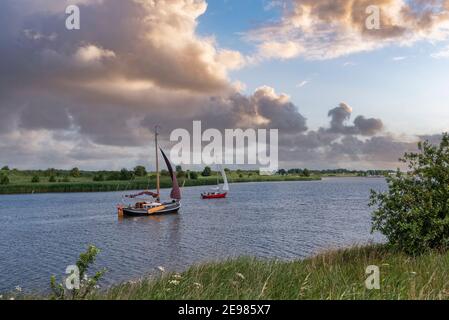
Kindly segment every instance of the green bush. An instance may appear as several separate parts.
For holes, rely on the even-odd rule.
[[[32,177],[31,182],[34,183],[39,183],[40,181],[40,180],[39,176],[36,175]]]
[[[134,177],[134,172],[130,171],[125,168],[120,171],[120,180],[127,181],[132,180]]]
[[[308,169],[304,169],[303,172],[303,176],[308,177],[312,176],[311,175],[310,171]]]
[[[81,176],[81,173],[79,169],[75,167],[76,168],[73,168],[70,172],[70,176],[75,177],[73,178],[77,178]]]
[[[199,179],[198,178],[198,173],[194,171],[193,171],[189,173],[190,177],[190,179],[195,180]]]
[[[409,172],[405,173],[398,170],[395,175],[387,177],[388,191],[384,193],[372,191],[370,206],[377,207],[373,214],[373,231],[379,231],[387,237],[389,244],[411,255],[420,254],[430,249],[437,249],[448,250],[449,244],[449,134],[443,134],[442,140],[439,146],[433,145],[427,141],[418,144],[419,153],[406,153],[401,161],[407,164]]]
[[[49,181],[50,183],[54,183],[57,182],[57,181],[54,175],[52,175],[51,177],[50,175]]]
[[[53,293],[51,297],[52,300],[61,300],[70,299],[74,300],[85,299],[89,295],[93,293],[98,287],[98,283],[105,273],[107,271],[104,269],[95,273],[94,277],[88,278],[87,272],[92,264],[95,262],[96,257],[100,251],[94,246],[89,246],[86,252],[81,254],[80,255],[76,265],[79,271],[79,276],[80,284],[79,289],[70,290],[70,296],[66,293],[67,289],[65,288],[64,284],[56,282],[56,277],[52,275],[50,282],[50,286]]]
[[[212,175],[212,171],[210,167],[206,166],[208,167],[205,167],[202,173],[203,178],[204,177],[208,177]]]
[[[10,181],[7,175],[5,174],[0,174],[0,185],[7,185],[11,182]]]
[[[143,166],[137,166],[134,168],[134,172],[135,176],[140,177],[145,177],[147,175],[147,171],[145,167]]]
[[[105,181],[105,178],[103,174],[97,174],[99,175],[95,175],[93,178],[93,181],[96,182],[101,182]]]

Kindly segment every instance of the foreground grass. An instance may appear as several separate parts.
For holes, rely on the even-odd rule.
[[[242,258],[219,263],[211,263],[193,267],[181,274],[168,274],[158,278],[148,278],[115,286],[104,292],[95,294],[89,299],[136,300],[196,299],[200,300],[221,299],[266,299],[271,300],[284,299],[288,300],[305,299],[385,299],[389,300],[406,299],[449,299],[449,253],[441,254],[434,252],[415,258],[391,251],[382,246],[361,247],[325,253],[307,260],[290,262],[268,261],[246,258]],[[368,265],[378,265],[381,271],[381,290],[366,290],[365,285],[365,270]]]

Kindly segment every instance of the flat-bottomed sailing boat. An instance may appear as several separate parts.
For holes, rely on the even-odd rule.
[[[136,204],[127,206],[121,205],[117,206],[119,216],[137,217],[140,216],[150,216],[172,214],[178,213],[181,207],[181,191],[173,168],[168,158],[162,149],[158,147],[158,130],[156,127],[155,134],[156,156],[156,165],[157,193],[149,191],[145,191],[135,194],[124,196],[129,199],[137,200]],[[172,188],[170,196],[171,201],[161,202],[160,195],[160,180],[159,165],[158,152],[161,152],[172,180]],[[141,197],[147,197],[154,198],[151,200],[146,200]]]

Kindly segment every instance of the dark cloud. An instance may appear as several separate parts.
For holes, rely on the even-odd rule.
[[[329,132],[353,135],[373,136],[381,132],[384,128],[383,122],[379,119],[370,118],[368,119],[363,116],[358,116],[354,121],[354,125],[346,125],[346,123],[350,118],[353,111],[351,107],[344,103],[340,103],[339,106],[329,111],[328,115],[331,119],[330,125]]]

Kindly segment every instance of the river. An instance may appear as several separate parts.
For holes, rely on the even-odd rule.
[[[370,234],[370,211],[368,204],[370,190],[385,190],[385,179],[349,178],[329,178],[322,181],[232,184],[229,198],[222,200],[200,200],[200,194],[208,187],[193,187],[183,189],[183,207],[179,215],[155,218],[118,219],[115,207],[121,200],[122,192],[102,193],[46,194],[0,196],[0,292],[10,291],[19,286],[29,292],[43,292],[48,290],[50,275],[63,276],[66,267],[76,261],[77,256],[91,243],[101,249],[95,266],[109,269],[101,285],[106,286],[156,272],[158,265],[170,270],[181,271],[193,264],[244,255],[288,260],[307,257],[327,249],[382,241],[382,236]]]

